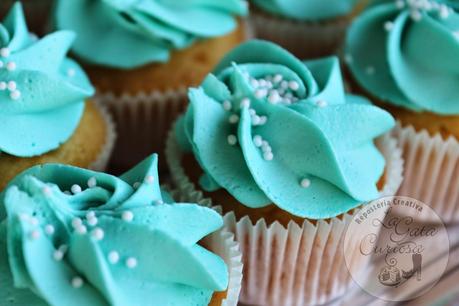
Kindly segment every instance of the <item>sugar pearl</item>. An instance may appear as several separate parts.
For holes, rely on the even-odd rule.
[[[322,108],[326,107],[328,105],[327,101],[323,100],[318,100],[316,103],[317,107]]]
[[[100,228],[95,228],[92,232],[91,234],[93,238],[95,238],[97,240],[101,240],[103,239],[105,234],[103,230]]]
[[[13,71],[16,70],[16,63],[14,62],[8,62],[6,65],[6,69],[9,71]]]
[[[232,114],[229,118],[229,122],[233,124],[237,123],[239,120],[239,116],[235,114]]]
[[[19,90],[15,90],[10,93],[10,98],[14,100],[18,100],[21,96],[21,92]]]
[[[384,29],[387,31],[391,31],[393,28],[393,22],[389,21],[388,21],[384,23]]]
[[[45,226],[45,233],[48,235],[53,235],[55,231],[55,229],[53,225],[49,224]]]
[[[299,83],[295,81],[290,81],[289,84],[289,88],[294,91],[298,90],[299,88]]]
[[[73,194],[77,194],[82,192],[82,188],[77,184],[75,184],[71,186],[71,191]]]
[[[242,108],[251,106],[250,105],[250,99],[248,98],[243,98],[240,103],[240,107]]]
[[[228,144],[232,145],[232,146],[236,145],[237,141],[237,137],[236,136],[231,134],[232,135],[228,135],[227,140]]]
[[[1,48],[0,51],[0,56],[3,57],[9,57],[10,55],[10,49],[8,48]]]
[[[134,216],[134,214],[130,211],[124,211],[121,216],[124,221],[131,222],[133,220]]]
[[[82,287],[84,283],[83,279],[82,278],[77,276],[77,277],[72,278],[71,283],[72,287],[76,289],[78,289]]]
[[[256,147],[260,147],[262,146],[262,142],[263,140],[261,136],[260,135],[256,135],[253,137],[253,141]]]
[[[227,100],[222,103],[224,110],[228,111],[231,110],[232,106],[231,102]]]
[[[88,179],[87,184],[89,188],[91,188],[96,187],[97,183],[97,181],[95,177],[92,177]]]
[[[53,253],[53,259],[56,261],[60,261],[62,260],[64,256],[64,252],[63,252],[60,250],[55,250]]]
[[[7,89],[7,83],[2,81],[1,83],[0,81],[0,90],[4,91],[5,90]]]
[[[29,237],[31,240],[35,240],[39,238],[40,236],[40,232],[36,230],[32,230],[34,231],[30,232]]]
[[[118,263],[118,262],[120,258],[119,253],[115,251],[111,251],[108,255],[108,259],[111,264],[115,264]]]
[[[273,160],[274,157],[272,152],[266,152],[263,154],[263,158],[267,161],[269,161]]]
[[[126,260],[126,266],[131,269],[136,267],[138,263],[137,264],[137,259],[133,257],[131,257]]]
[[[303,179],[302,179],[300,183],[301,187],[306,188],[308,188],[309,187],[311,183],[309,179],[305,178]]]
[[[144,180],[146,182],[144,183],[151,184],[154,182],[154,176],[150,175],[147,175]]]

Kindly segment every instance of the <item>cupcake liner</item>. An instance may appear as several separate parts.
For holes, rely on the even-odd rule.
[[[282,46],[297,56],[302,59],[317,57],[333,54],[338,48],[345,37],[345,33],[351,19],[347,17],[338,18],[330,21],[316,22],[296,21],[273,16],[260,11],[254,11],[251,16],[251,22],[255,32],[256,37],[274,42]]]
[[[104,120],[107,132],[105,143],[102,148],[95,161],[90,164],[88,168],[100,172],[104,172],[108,164],[110,158],[112,154],[115,143],[117,137],[115,125],[111,116],[108,111],[106,107],[96,102],[95,104],[103,119]]]
[[[237,306],[239,299],[241,288],[243,264],[242,263],[242,252],[241,254],[239,243],[235,241],[234,234],[230,232],[225,228],[222,229],[204,238],[201,242],[207,249],[218,255],[224,260],[228,267],[229,273],[229,282],[226,294],[226,298],[222,300],[221,306]],[[185,195],[178,191],[171,191],[171,197],[180,202],[185,202],[196,203],[202,200],[201,196],[195,193],[194,195]],[[221,207],[211,207],[209,202],[209,207],[221,213]]]
[[[393,134],[398,140],[403,151],[403,156],[405,160],[405,166],[404,181],[400,189],[398,194],[411,197],[421,201],[430,206],[440,217],[445,222],[459,221],[459,143],[457,139],[451,136],[445,139],[439,134],[431,136],[426,130],[417,132],[413,126],[402,127],[399,122],[394,130]],[[429,221],[429,217],[424,213],[426,221]]]
[[[344,253],[353,255],[357,247],[357,240],[347,245],[344,251],[344,238],[347,227],[359,209],[353,211],[331,219],[314,221],[305,220],[301,226],[292,221],[288,224],[287,228],[276,222],[269,226],[264,219],[257,220],[254,224],[247,215],[238,221],[232,211],[224,216],[226,227],[236,235],[236,239],[240,244],[243,255],[244,273],[241,296],[241,301],[248,304],[277,306],[288,305],[302,306],[322,304],[330,301],[342,295],[352,282],[344,261]],[[187,177],[184,170],[181,166],[182,153],[176,141],[174,133],[170,132],[166,149],[166,155],[172,178],[181,194],[204,206],[212,206],[212,201],[204,196]],[[402,153],[394,138],[387,134],[377,140],[377,145],[386,160],[385,179],[385,185],[381,190],[380,196],[394,195],[401,183],[403,164]],[[351,255],[350,263],[357,262],[357,256]],[[364,269],[366,263],[359,262],[360,269]]]

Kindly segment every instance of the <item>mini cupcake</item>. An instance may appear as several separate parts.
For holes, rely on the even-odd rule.
[[[293,53],[300,58],[309,58],[329,55],[333,54],[340,45],[343,39],[347,27],[351,20],[362,8],[366,0],[330,0],[326,1],[320,0],[252,0],[253,4],[256,8],[251,15],[251,18],[257,37],[275,42]]]
[[[25,22],[21,4],[17,2],[0,25],[0,172],[0,192],[7,182],[19,173],[34,165],[49,162],[58,162],[99,169],[105,168],[114,142],[114,126],[104,109],[89,101],[85,102],[94,92],[85,74],[77,64],[65,56],[75,37],[73,33],[66,31],[57,32],[38,40],[30,36]]]
[[[241,300],[246,303],[260,305],[315,305],[325,303],[342,294],[350,282],[341,250],[345,228],[359,207],[383,194],[394,194],[401,181],[401,153],[393,139],[386,135],[378,140],[379,150],[372,141],[392,128],[394,121],[388,112],[371,105],[363,98],[345,95],[338,60],[333,57],[303,63],[277,45],[262,41],[252,41],[242,45],[229,53],[199,88],[189,89],[190,104],[185,115],[181,117],[169,137],[166,152],[172,178],[183,194],[201,195],[203,200],[222,206],[226,224],[235,234],[243,249],[244,277]]]
[[[459,220],[459,196],[457,185],[459,174],[459,64],[459,15],[447,2],[433,1],[379,1],[367,9],[352,25],[347,36],[345,51],[346,60],[354,83],[354,90],[365,94],[378,104],[390,111],[400,123],[395,133],[404,148],[404,157],[406,161],[405,179],[399,194],[416,198],[432,206],[445,221]]]
[[[158,181],[157,168],[157,156],[153,155],[119,178],[106,174],[60,164],[51,164],[30,168],[14,179],[9,186],[0,196],[1,214],[7,216],[0,225],[0,248],[5,255],[0,258],[0,304],[41,305],[92,305],[133,305],[229,305],[236,306],[239,293],[241,276],[240,254],[230,235],[220,229],[224,223],[222,218],[216,211],[194,204],[175,204],[168,194],[161,193]]]
[[[56,28],[74,30],[79,35],[72,50],[80,60],[86,64],[88,74],[100,93],[102,101],[108,105],[115,116],[119,129],[119,141],[116,149],[115,162],[123,166],[129,166],[153,151],[158,151],[164,147],[164,140],[173,120],[186,106],[186,88],[199,85],[205,77],[228,51],[246,39],[247,32],[243,20],[239,18],[247,14],[247,4],[240,0],[218,1],[163,1],[151,1],[57,0],[55,18]]]
[[[33,33],[38,34],[43,34],[45,31],[49,23],[49,16],[51,15],[53,0],[21,0],[22,5],[23,4],[26,17],[28,22],[29,28]],[[0,18],[6,14],[10,8],[15,3],[19,1],[15,0],[2,0],[0,3]]]

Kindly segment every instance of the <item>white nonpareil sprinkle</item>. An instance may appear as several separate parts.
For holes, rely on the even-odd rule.
[[[47,225],[46,225],[44,229],[46,234],[49,235],[53,235],[55,231],[55,229],[53,225],[49,224]]]
[[[0,51],[0,56],[5,58],[10,56],[10,49],[8,48],[1,48]]]
[[[282,81],[283,80],[283,76],[279,74],[276,74],[273,79],[273,81],[274,83],[278,83]]]
[[[254,116],[251,116],[251,121],[252,125],[254,125],[255,126],[260,124],[261,120],[259,116],[256,115],[252,115]]]
[[[366,74],[371,75],[373,75],[375,72],[375,68],[372,66],[367,66],[365,70]]]
[[[36,230],[32,230],[34,231],[30,232],[29,237],[31,240],[35,240],[39,238],[40,236],[40,232]]]
[[[233,124],[237,123],[239,120],[239,116],[235,114],[232,114],[231,116],[230,114],[229,121],[232,125]]]
[[[272,152],[265,152],[263,155],[264,160],[269,161],[273,160],[274,156]]]
[[[12,91],[16,90],[17,86],[16,82],[14,81],[9,81],[7,85],[8,90]]]
[[[71,281],[71,284],[73,288],[78,289],[82,287],[84,283],[83,279],[81,277],[75,276],[77,277],[73,277]]]
[[[43,187],[42,191],[45,196],[47,196],[51,195],[52,190],[51,189],[50,187],[46,186],[44,187]]]
[[[300,183],[301,187],[306,188],[308,188],[310,186],[311,182],[309,179],[305,178],[303,178]]]
[[[259,84],[258,80],[254,79],[251,79],[250,83],[251,85],[254,89],[259,87]]]
[[[388,21],[384,23],[384,28],[386,31],[390,31],[392,30],[394,25],[393,22],[389,21]]]
[[[261,136],[260,135],[256,135],[253,137],[253,141],[256,147],[261,147],[262,145],[263,140]]]
[[[32,217],[29,219],[29,223],[34,226],[36,226],[40,223],[39,222],[38,218],[34,217]]]
[[[138,189],[141,185],[141,183],[140,182],[136,182],[133,184],[133,188],[136,189]]]
[[[83,225],[76,227],[75,230],[77,233],[81,235],[85,235],[87,232],[87,227]]]
[[[82,226],[83,224],[83,222],[81,218],[75,218],[73,219],[72,220],[72,227],[76,229],[78,227]]]
[[[16,63],[14,62],[8,62],[6,65],[6,69],[9,71],[13,71],[16,70]]]
[[[237,137],[234,135],[230,134],[229,136],[228,134],[227,140],[228,144],[233,146],[237,144]]]
[[[5,90],[7,89],[7,83],[3,81],[1,82],[0,83],[0,90],[4,91]]]
[[[123,220],[127,222],[131,222],[134,218],[134,214],[130,211],[124,211],[121,216]]]
[[[232,106],[231,102],[227,100],[223,102],[222,105],[224,110],[229,111],[231,110]]]
[[[98,218],[94,217],[89,218],[87,220],[87,224],[90,226],[94,226],[98,224]]]
[[[256,113],[255,109],[251,109],[253,108],[249,109],[249,115],[254,116],[252,115],[256,115]]]
[[[328,102],[324,100],[320,100],[316,102],[316,106],[320,108],[323,108],[328,106]]]
[[[406,3],[402,0],[397,0],[396,3],[397,8],[401,9],[404,8],[405,4]]]
[[[18,100],[21,96],[21,92],[19,90],[15,90],[10,93],[10,98],[13,100]]]
[[[250,107],[250,99],[248,98],[243,98],[240,103],[240,108]]]
[[[56,261],[60,261],[62,260],[64,256],[64,252],[63,252],[60,250],[55,250],[53,253],[53,259]]]
[[[70,77],[71,77],[75,76],[76,72],[75,69],[71,68],[70,67],[67,71],[67,75]]]
[[[416,10],[413,10],[410,14],[411,19],[415,21],[420,21],[422,19],[422,15],[420,11]]]
[[[99,241],[103,239],[105,234],[103,230],[100,228],[95,228],[91,233],[92,237],[97,240]]]
[[[289,84],[289,88],[294,91],[298,90],[299,88],[299,83],[295,81],[290,81]]]
[[[150,175],[147,175],[144,180],[144,182],[148,184],[152,184],[154,181],[154,176]]]
[[[108,255],[108,259],[111,264],[115,264],[119,262],[120,257],[118,252],[114,251],[111,251]]]
[[[82,188],[77,184],[75,184],[71,186],[71,191],[73,194],[77,194],[82,192]]]
[[[126,266],[131,269],[136,267],[138,263],[137,264],[137,259],[133,257],[129,257],[126,261]]]
[[[269,103],[274,104],[278,103],[280,100],[279,92],[276,90],[272,90],[269,95],[268,100]]]
[[[91,219],[96,217],[96,215],[94,211],[90,211],[86,213],[86,217],[87,219]]]
[[[259,89],[255,91],[255,97],[259,99],[265,98],[267,95],[268,91],[265,89]]]
[[[349,64],[351,64],[353,62],[353,58],[351,54],[346,54],[344,57],[345,62]]]
[[[266,124],[266,123],[268,119],[266,116],[260,116],[260,120],[259,125],[263,125]]]
[[[90,177],[92,178],[89,178],[87,182],[87,186],[90,188],[96,187],[97,185],[97,181],[95,177]]]

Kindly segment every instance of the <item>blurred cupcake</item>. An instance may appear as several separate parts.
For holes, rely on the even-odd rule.
[[[49,164],[28,169],[13,180],[7,189],[0,195],[1,213],[6,219],[0,225],[0,248],[5,255],[0,258],[0,304],[5,305],[12,301],[19,305],[63,305],[89,305],[93,306],[106,305],[227,305],[236,306],[240,288],[241,274],[240,254],[230,235],[221,229],[224,220],[216,211],[193,204],[178,204],[160,190],[157,171],[157,156],[153,155],[119,178],[106,174],[60,164]]]
[[[247,14],[247,4],[240,0],[218,1],[169,1],[163,2],[149,1],[57,0],[55,18],[56,28],[74,30],[78,35],[73,51],[77,57],[86,64],[88,74],[100,93],[102,101],[108,105],[115,116],[119,129],[119,141],[115,152],[116,162],[125,167],[131,165],[151,152],[163,149],[166,134],[176,116],[186,107],[186,88],[200,84],[204,78],[227,52],[246,39],[247,32],[244,22],[241,18]]]
[[[379,105],[389,110],[400,123],[395,135],[399,138],[404,150],[406,165],[405,179],[400,194],[414,197],[432,206],[446,221],[459,220],[459,193],[457,188],[459,173],[459,64],[459,15],[451,6],[439,1],[378,1],[367,9],[353,24],[348,33],[345,49],[345,58],[352,76],[354,90],[365,94]]]
[[[340,45],[345,35],[345,31],[351,20],[363,7],[367,0],[258,0],[252,0],[252,4],[255,6],[251,18],[257,37],[272,41],[282,46],[300,58],[311,58],[334,54]]]
[[[114,141],[114,126],[104,109],[89,101],[85,102],[94,92],[85,74],[77,64],[65,56],[75,37],[73,33],[66,31],[57,32],[38,40],[30,36],[25,22],[21,4],[17,2],[0,25],[0,172],[0,192],[7,182],[19,173],[34,165],[50,162],[58,162],[99,169],[103,169],[108,160]]]
[[[366,202],[395,192],[401,181],[401,153],[394,140],[386,135],[379,139],[377,148],[372,141],[392,128],[394,121],[390,114],[369,104],[364,98],[345,95],[337,58],[332,57],[303,63],[282,48],[268,42],[251,41],[231,51],[199,87],[189,91],[190,104],[185,115],[181,117],[169,137],[166,152],[172,178],[183,194],[208,198],[210,202],[222,206],[226,224],[235,234],[243,249],[244,277],[241,299],[244,303],[260,305],[315,305],[325,303],[342,294],[350,282],[343,259],[342,245],[346,226],[356,211]]]
[[[21,0],[24,10],[29,28],[30,31],[35,34],[44,34],[46,29],[49,24],[49,18],[51,14],[52,8],[53,0]],[[14,3],[19,2],[16,0],[2,0],[0,3],[0,18],[3,18],[7,13]]]

